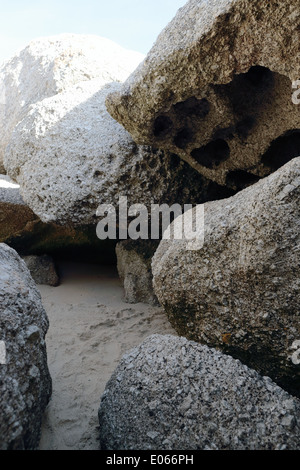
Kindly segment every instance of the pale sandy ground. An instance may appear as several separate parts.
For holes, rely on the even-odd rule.
[[[62,271],[62,284],[58,287],[38,286],[50,321],[50,327],[46,338],[49,367],[53,382],[53,394],[45,413],[40,446],[41,450],[58,450],[99,449],[99,436],[97,414],[101,396],[110,377],[122,356],[126,351],[139,344],[148,336],[154,333],[175,334],[162,309],[139,303],[132,305],[123,302],[123,290],[115,270],[110,267],[101,267],[93,265],[70,263],[63,263],[60,267]]]

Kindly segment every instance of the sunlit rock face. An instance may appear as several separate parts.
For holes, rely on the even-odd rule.
[[[97,77],[102,85],[115,81],[124,81],[143,59],[143,55],[133,51],[127,50],[107,39],[93,35],[62,34],[60,35],[33,40],[27,47],[3,64],[0,70],[0,169],[2,164],[6,147],[10,139],[11,134],[15,126],[27,113],[31,105],[63,91],[79,82],[90,80]]]

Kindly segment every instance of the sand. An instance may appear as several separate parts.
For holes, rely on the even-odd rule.
[[[154,333],[175,334],[162,309],[144,304],[128,304],[123,301],[123,290],[115,269],[111,267],[66,262],[59,265],[61,283],[60,287],[39,286],[44,306],[49,318],[50,326],[46,339],[49,367],[53,382],[53,394],[45,413],[40,444],[40,450],[99,450],[99,425],[97,415],[100,399],[106,384],[122,356],[126,351],[139,344],[148,336]]]

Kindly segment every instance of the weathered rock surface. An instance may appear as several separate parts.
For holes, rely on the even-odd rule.
[[[33,41],[23,50],[3,65],[0,71],[0,163],[2,163],[4,153],[14,127],[27,113],[30,105],[61,92],[79,82],[97,77],[103,85],[112,81],[124,81],[142,60],[144,55],[133,51],[129,51],[109,40],[101,37],[89,35],[63,34],[57,36],[42,38]]]
[[[220,349],[240,359],[249,366],[270,377],[284,388],[296,395],[300,395],[300,362],[293,359],[295,343],[300,337],[299,299],[300,295],[300,158],[296,158],[265,179],[246,189],[229,199],[205,204],[204,226],[198,228],[197,237],[204,229],[204,246],[199,250],[188,250],[188,240],[162,240],[154,256],[152,264],[154,290],[160,303],[165,309],[172,324],[181,335]]]
[[[107,107],[112,116],[129,131],[136,143],[154,145],[161,149],[167,149],[177,154],[207,178],[234,189],[241,189],[257,181],[300,154],[300,118],[299,107],[292,103],[292,81],[300,78],[300,45],[299,36],[300,14],[298,0],[270,2],[266,5],[259,0],[190,0],[177,14],[173,20],[162,32],[146,58],[124,84],[120,91],[107,97]]]
[[[73,226],[95,224],[97,220],[96,211],[100,204],[113,204],[116,209],[121,195],[128,197],[128,204],[144,204],[149,208],[151,203],[168,203],[171,199],[180,204],[185,198],[186,203],[201,202],[213,193],[217,197],[224,197],[224,190],[217,185],[212,185],[186,164],[182,165],[179,157],[161,152],[146,146],[137,146],[127,131],[108,114],[105,105],[105,98],[109,92],[119,89],[120,84],[114,83],[101,88],[101,83],[96,79],[88,82],[83,82],[68,90],[33,106],[29,114],[15,129],[5,155],[5,164],[9,175],[20,184],[22,196],[31,209],[45,222],[52,222],[64,225],[69,224]]]
[[[56,270],[54,261],[52,257],[48,255],[44,255],[38,256],[31,255],[23,257],[23,259],[27,267],[28,268],[33,279],[37,284],[42,284],[51,286],[55,287],[59,285],[59,277]]]
[[[135,303],[142,302],[157,305],[158,302],[153,290],[152,281],[153,275],[152,277],[151,261],[159,242],[148,240],[127,240],[119,242],[116,246],[117,267],[120,278],[123,283],[125,295],[125,301],[129,303]]]
[[[42,305],[40,295],[32,278],[25,264],[19,257],[16,252],[4,244],[0,244],[0,340],[5,343],[6,355],[6,361],[0,365],[0,450],[31,449],[37,448],[39,441],[42,415],[50,397],[51,391],[51,379],[48,371],[45,338],[48,327],[48,318]]]
[[[139,346],[127,353],[122,359],[107,385],[101,400],[99,415],[101,448],[111,450],[252,450],[298,449],[300,434],[300,401],[292,397],[276,385],[267,377],[263,377],[236,360],[217,351],[182,338],[169,335],[152,335]]]

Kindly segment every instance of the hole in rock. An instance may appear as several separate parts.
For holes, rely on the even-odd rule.
[[[215,201],[217,200],[226,199],[234,195],[236,192],[235,190],[226,186],[219,185],[219,184],[213,181],[210,181],[207,187],[206,193],[204,197],[204,201],[202,202],[211,201]]]
[[[233,114],[242,121],[246,118],[246,127],[247,129],[247,119],[249,119],[249,114],[256,114],[258,110],[264,106],[267,99],[272,97],[272,94],[274,90],[275,78],[274,80],[275,75],[272,71],[265,67],[255,66],[250,68],[247,73],[236,75],[231,82],[225,85],[218,85],[214,86],[215,92],[221,96],[227,96],[228,99],[231,105]]]
[[[174,139],[174,143],[178,148],[183,149],[192,141],[193,135],[192,131],[190,129],[186,128],[185,128],[178,132]]]
[[[254,117],[250,116],[248,116],[243,119],[236,124],[236,132],[239,137],[243,138],[247,138],[250,132],[254,126],[256,121]]]
[[[262,156],[261,160],[264,165],[270,167],[274,171],[278,169],[294,158],[300,156],[300,130],[298,129],[296,130],[291,130],[289,131],[272,142],[269,148],[266,153]]]
[[[177,155],[173,153],[170,156],[170,167],[172,170],[176,170],[177,168],[183,164],[183,162],[178,155]]]
[[[173,123],[171,119],[167,116],[161,115],[156,118],[154,124],[154,128],[153,132],[155,137],[163,137],[172,129],[173,125]]]
[[[176,113],[182,116],[188,116],[193,115],[199,118],[204,118],[209,113],[210,109],[210,104],[206,98],[199,100],[195,97],[191,97],[186,100],[181,102],[176,103],[173,107]]]
[[[226,182],[227,186],[231,187],[238,190],[241,190],[257,182],[260,178],[256,175],[254,175],[244,170],[235,170],[230,172],[229,172],[226,178]]]
[[[267,89],[273,82],[273,74],[271,70],[265,67],[259,66],[252,66],[246,74],[241,74],[245,76],[244,77],[253,87],[263,89]]]
[[[230,149],[226,141],[222,139],[217,139],[204,146],[200,148],[194,149],[191,153],[192,158],[196,160],[199,164],[207,168],[211,169],[216,166],[217,166],[222,162],[226,160],[230,157]]]

